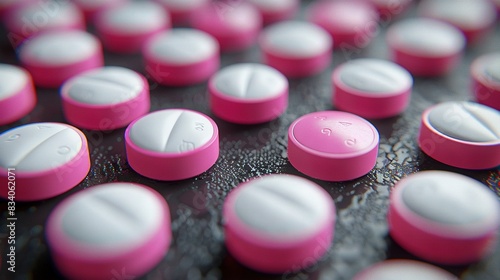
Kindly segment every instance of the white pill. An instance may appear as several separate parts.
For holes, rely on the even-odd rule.
[[[23,89],[26,85],[30,79],[26,74],[21,68],[6,64],[0,64],[0,102],[3,100],[8,98],[14,95]]]
[[[159,29],[169,23],[169,19],[162,8],[158,4],[151,2],[131,2],[120,6],[112,8],[104,12],[100,21],[100,24],[104,24],[117,29],[124,33],[138,33],[151,30]]]
[[[404,260],[389,260],[380,262],[365,269],[359,273],[354,278],[354,280],[399,280],[402,276],[406,280],[419,280],[423,279],[428,280],[456,280],[456,277],[448,272],[436,266],[421,262],[410,260]]]

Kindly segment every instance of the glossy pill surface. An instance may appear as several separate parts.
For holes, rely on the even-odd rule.
[[[35,107],[37,99],[35,90],[31,76],[27,71],[22,68],[13,65],[5,64],[0,64],[0,125],[4,125],[18,120],[28,114]]]

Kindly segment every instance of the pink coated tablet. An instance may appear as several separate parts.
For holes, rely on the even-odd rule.
[[[500,110],[500,52],[495,52],[489,54],[483,55],[475,59],[472,64],[470,70],[472,81],[472,92],[476,101],[487,106]]]
[[[97,15],[105,10],[121,5],[127,2],[129,0],[90,0],[92,1],[86,0],[72,0],[80,9],[84,14],[87,21],[93,23]]]
[[[272,120],[280,116],[286,109],[288,102],[288,82],[285,76],[275,69],[266,65],[251,63],[242,63],[228,66],[221,70],[210,79],[209,84],[210,103],[211,109],[217,116],[227,121],[242,124],[253,124],[260,123]]]
[[[329,34],[322,28],[314,24],[303,21],[284,21],[269,26],[265,28],[259,39],[259,43],[262,54],[262,59],[264,63],[278,70],[288,77],[296,78],[310,76],[318,73],[329,67],[331,60],[333,43]]]
[[[369,0],[370,3],[378,10],[379,16],[381,22],[388,22],[400,17],[406,12],[411,4],[412,4],[413,0]]]
[[[37,35],[22,45],[19,55],[20,60],[23,66],[31,73],[34,82],[36,86],[50,88],[58,88],[66,80],[78,74],[87,70],[103,66],[103,57],[101,44],[97,38],[91,34],[83,31],[50,31]]]
[[[329,181],[347,181],[363,176],[372,170],[375,166],[378,153],[379,141],[379,135],[377,129],[370,123],[357,115],[340,111],[321,111],[307,114],[294,121],[289,127],[288,136],[288,158],[291,164],[299,171],[313,178]]]
[[[461,60],[466,42],[465,38],[461,31],[455,27],[447,23],[432,19],[418,18],[406,19],[393,24],[388,30],[386,34],[386,38],[389,49],[391,53],[392,60],[408,70],[411,73],[416,76],[425,76],[429,77],[440,76],[447,74],[455,68]]]
[[[141,1],[139,2],[127,2],[117,6],[105,10],[98,15],[95,22],[96,28],[98,35],[102,41],[104,47],[109,51],[121,53],[135,53],[140,52],[146,41],[155,35],[171,27],[170,17],[162,8],[159,4],[152,2]]]
[[[87,140],[83,133],[74,127],[60,123],[33,123],[9,130],[0,135],[0,191],[0,197],[18,201],[34,201],[50,198],[70,190],[82,181],[90,170],[90,161]],[[14,176],[15,180],[9,179]]]
[[[390,234],[399,245],[411,253],[425,260],[442,264],[457,265],[475,262],[485,257],[494,248],[500,224],[500,205],[494,192],[480,182],[460,174],[443,171],[424,171],[411,175],[397,183],[391,193],[388,219]]]
[[[166,109],[151,113],[138,119],[130,124],[125,133],[127,159],[130,166],[138,173],[149,178],[166,181],[180,180],[194,177],[208,170],[217,160],[219,153],[219,141],[218,128],[215,122],[207,116],[198,112],[185,109]]]
[[[37,100],[36,94],[31,75],[25,70],[17,66],[6,64],[0,64],[0,125],[3,125],[11,123],[20,119],[32,111],[36,104]]]
[[[241,51],[247,49],[255,44],[262,27],[262,19],[260,14],[256,8],[245,2],[239,1],[232,5],[224,3],[223,1],[215,1],[198,12],[191,18],[191,25],[195,28],[206,32],[212,35],[219,42],[221,51],[225,52],[232,51]]]
[[[108,66],[87,71],[76,76],[70,79],[64,83],[61,89],[61,95],[63,106],[63,111],[68,122],[78,127],[95,130],[110,130],[126,126],[135,119],[149,112],[150,107],[149,86],[145,77],[138,73],[127,68]]]
[[[392,259],[377,263],[356,274],[353,280],[395,280],[403,278],[407,280],[418,280],[422,279],[429,280],[458,280],[458,278],[445,270],[433,265],[418,261],[401,259]]]
[[[143,50],[143,55],[146,67],[146,71],[154,80],[160,84],[171,86],[184,86],[196,84],[205,81],[218,70],[220,63],[219,45],[216,39],[208,33],[199,30],[188,28],[176,28],[160,33],[147,42]]]
[[[337,1],[324,0],[314,2],[310,7],[308,13],[308,19],[312,22],[324,28],[331,36],[333,40],[335,48],[343,50],[350,49],[363,48],[368,45],[379,31],[378,22],[379,17],[377,12],[373,6],[365,1],[353,0],[355,1]]]
[[[315,264],[319,260],[328,252],[333,240],[336,218],[336,210],[333,201],[328,193],[318,185],[306,179],[292,175],[274,174],[252,179],[236,187],[226,198],[223,208],[223,215],[226,247],[233,257],[246,266],[259,271],[269,273],[281,273],[297,271]]]
[[[281,21],[290,19],[294,17],[298,12],[300,8],[300,0],[250,0],[249,2],[257,8],[261,14],[263,21],[264,25],[267,25]]]
[[[347,62],[337,67],[333,73],[332,77],[333,83],[333,105],[340,110],[351,112],[365,118],[385,118],[395,116],[403,112],[408,106],[412,89],[413,79],[411,75],[407,70],[392,62],[380,59],[368,59],[355,59]]]
[[[159,263],[167,253],[172,237],[170,225],[170,215],[168,206],[164,198],[156,191],[146,186],[132,183],[119,182],[99,185],[94,186],[72,195],[56,206],[49,217],[46,226],[46,237],[55,265],[63,276],[72,279],[114,279],[120,275],[134,278],[145,274]]]
[[[419,147],[426,154],[432,158],[445,164],[466,169],[485,169],[494,168],[500,165],[500,112],[487,106],[472,102],[460,102],[444,102],[431,107],[424,111],[422,115],[421,123],[418,140]]]
[[[85,30],[85,19],[83,14],[78,7],[68,1],[63,1],[47,0],[45,1],[32,1],[23,5],[11,11],[6,17],[5,22],[11,44],[15,47],[19,46],[23,41],[37,34],[48,31],[59,30]]]
[[[496,22],[497,14],[494,4],[491,0],[441,0],[437,1],[433,0],[425,0],[419,3],[418,10],[418,15],[425,17],[433,18],[447,22],[453,25],[462,31],[469,43],[477,43],[493,31]]]
[[[173,24],[178,26],[181,25],[189,24],[192,19],[193,15],[210,5],[212,1],[208,0],[155,0],[157,3],[161,4],[164,8],[171,16]],[[222,3],[221,2],[221,7],[224,7]]]

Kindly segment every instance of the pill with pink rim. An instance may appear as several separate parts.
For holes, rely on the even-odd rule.
[[[463,53],[466,43],[465,38],[461,31],[452,25],[438,20],[422,18],[415,18],[413,19],[407,19],[394,23],[388,30],[386,34],[386,39],[391,55],[392,60],[408,70],[411,73],[416,76],[425,76],[430,77],[446,75],[454,69],[462,59]]]
[[[103,45],[107,50],[120,53],[133,53],[140,52],[148,39],[161,32],[171,27],[170,17],[162,8],[159,4],[152,2],[128,2],[101,12],[96,18],[95,23],[98,35],[102,41]]]
[[[5,64],[0,64],[0,125],[4,125],[19,120],[33,110],[37,101],[36,93],[31,76],[27,71],[22,68],[13,65]]]
[[[96,130],[110,130],[126,126],[134,120],[149,112],[150,107],[149,86],[146,78],[142,75],[132,70],[121,67],[108,66],[101,68],[93,69],[80,74],[66,81],[61,88],[61,95],[64,114],[69,123],[82,128]]]
[[[444,171],[423,171],[407,177],[396,184],[391,193],[388,219],[390,234],[397,243],[409,252],[425,260],[441,264],[456,265],[466,264],[478,261],[490,254],[495,246],[500,225],[500,205],[494,192],[478,181],[460,174]]]
[[[500,52],[495,52],[480,56],[474,60],[470,68],[470,71],[472,79],[472,92],[476,101],[487,106],[500,110]]]
[[[318,185],[306,179],[292,175],[275,174],[252,179],[241,184],[231,191],[224,203],[223,214],[225,237],[225,243],[232,256],[244,265],[258,271],[269,273],[281,273],[297,271],[313,265],[327,253],[333,240],[336,218],[336,210],[333,201],[328,193]]]
[[[93,186],[67,198],[57,205],[48,218],[46,229],[46,237],[55,264],[62,275],[71,279],[112,279],[118,275],[124,275],[138,277],[148,272],[160,262],[168,251],[171,240],[170,215],[168,205],[162,196],[154,190],[143,185],[132,183],[119,182]]]
[[[85,71],[103,66],[103,56],[101,43],[96,37],[89,33],[82,31],[52,31],[42,33],[34,37],[21,46],[19,56],[21,63],[31,74],[34,82],[36,86],[50,88],[58,88],[66,80],[76,75]]]
[[[497,17],[497,13],[494,5],[491,0],[424,0],[419,3],[418,10],[418,14],[421,16],[441,20],[450,23],[462,31],[469,43],[478,43],[483,39],[487,37],[494,29]]]
[[[264,25],[269,25],[269,24],[293,18],[298,12],[300,8],[300,0],[249,0],[249,2],[257,8],[261,14],[263,21]]]
[[[296,120],[290,125],[288,133],[288,158],[291,164],[299,171],[313,178],[329,181],[347,181],[363,176],[372,170],[376,163],[379,144],[379,134],[377,130],[371,123],[356,115],[340,111],[320,111],[305,115]]]
[[[84,14],[87,21],[93,23],[97,15],[105,10],[118,6],[127,2],[129,0],[91,0],[93,1],[85,0],[71,0],[81,9]]]
[[[407,107],[409,103],[413,84],[413,79],[411,75],[407,70],[392,62],[380,59],[355,59],[342,64],[335,69],[332,76],[333,86],[333,105],[340,110],[351,112],[365,118],[383,118],[395,116],[403,112]]]
[[[175,25],[184,25],[189,24],[192,19],[193,15],[202,10],[211,4],[213,2],[210,0],[154,0],[158,3],[163,6],[166,11],[171,15],[172,23]],[[221,9],[225,5],[221,4]]]
[[[0,135],[0,181],[1,185],[0,192],[0,197],[5,198],[15,196],[15,201],[33,201],[47,199],[63,193],[78,185],[86,176],[90,168],[90,160],[87,140],[84,134],[74,127],[60,123],[34,123],[10,129]],[[13,182],[12,176],[16,177]]]
[[[149,178],[166,181],[181,180],[197,176],[209,169],[217,161],[219,154],[219,138],[217,125],[210,117],[198,112],[185,109],[165,109],[148,114],[136,120],[130,124],[125,133],[127,160],[131,167],[138,173]]]
[[[209,82],[210,106],[215,115],[227,121],[242,124],[253,124],[260,123],[272,120],[280,116],[286,109],[288,102],[288,81],[285,76],[275,69],[266,65],[253,63],[242,63],[228,66],[216,73]]]
[[[259,43],[262,54],[262,59],[264,63],[278,70],[288,77],[296,78],[310,76],[318,73],[329,67],[332,57],[332,51],[333,43],[329,34],[322,28],[314,24],[303,21],[283,21],[266,27],[260,36]]]
[[[407,280],[418,280],[422,279],[429,280],[458,280],[457,277],[445,270],[433,265],[418,261],[402,259],[392,259],[377,263],[365,269],[354,276],[353,280],[395,280],[403,278]]]
[[[497,110],[484,105],[472,102],[464,102],[454,101],[437,104],[427,109],[422,114],[420,129],[418,139],[418,145],[423,152],[432,158],[442,163],[456,167],[467,169],[485,169],[494,168],[500,165],[500,112]]]
[[[145,62],[146,71],[151,78],[160,84],[172,86],[184,86],[196,84],[205,81],[219,69],[220,63],[219,45],[216,39],[208,33],[199,30],[188,28],[175,28],[156,35],[147,42],[143,50],[143,55]]]
[[[338,49],[357,49],[365,47],[373,40],[379,31],[378,22],[379,17],[377,12],[373,6],[365,1],[353,0],[355,1],[335,1],[324,0],[315,2],[309,7],[308,16],[308,20],[324,28],[330,34],[333,39],[334,47]]]

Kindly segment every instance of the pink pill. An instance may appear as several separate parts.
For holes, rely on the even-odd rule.
[[[0,125],[4,125],[18,120],[28,114],[35,107],[37,99],[31,76],[26,70],[16,66],[5,64],[0,64]]]
[[[15,10],[25,5],[29,5],[33,0],[2,0],[4,1],[0,1],[0,18],[3,19],[7,18],[9,14],[10,14]]]
[[[194,28],[207,32],[216,38],[220,45],[221,51],[225,52],[230,51],[239,51],[247,49],[255,44],[259,33],[262,27],[262,19],[258,10],[249,4],[242,2],[237,2],[234,6],[221,2],[216,1],[198,12],[192,18],[191,23]]]
[[[216,39],[207,33],[195,29],[185,28],[176,28],[158,34],[148,41],[143,50],[143,55],[146,66],[146,72],[157,82],[164,85],[175,86],[184,86],[196,84],[205,81],[216,72],[220,65],[219,45]]]
[[[63,275],[71,279],[112,279],[121,275],[134,278],[145,274],[160,262],[167,252],[171,241],[170,216],[167,203],[159,193],[146,186],[132,183],[120,183],[103,184],[91,187],[75,194],[66,199],[53,210],[48,219],[46,227],[46,237],[56,266]]]
[[[8,36],[13,46],[18,46],[26,39],[30,37],[47,31],[62,30],[85,30],[85,19],[83,14],[75,5],[68,1],[63,2],[51,0],[45,1],[33,1],[20,6],[9,13],[6,18],[6,27],[9,32]]]
[[[17,201],[35,201],[50,198],[70,190],[82,181],[90,170],[90,161],[87,140],[83,133],[74,127],[60,123],[33,123],[9,130],[0,135],[0,198],[11,198]]]
[[[87,71],[72,78],[65,82],[61,89],[61,96],[63,104],[63,110],[66,118],[70,123],[82,128],[97,130],[110,130],[126,126],[135,119],[147,113],[150,109],[149,86],[146,79],[140,74],[126,68],[110,66]]]
[[[270,273],[280,273],[296,271],[312,265],[322,258],[329,249],[333,239],[336,217],[336,211],[335,206],[329,194],[318,185],[306,179],[297,176],[287,175],[267,175],[241,184],[230,193],[224,203],[223,213],[225,236],[225,241],[228,251],[241,263],[255,270]]]
[[[335,44],[335,48],[344,49],[349,49],[362,48],[368,45],[379,31],[378,28],[378,14],[374,7],[365,1],[331,1],[323,0],[314,2],[309,9],[308,19],[312,22],[324,28],[331,36]]]
[[[489,106],[498,110],[500,110],[500,52],[495,52],[480,57],[474,60],[471,66],[470,72],[472,77],[472,91],[475,98],[479,103]]]
[[[151,113],[131,123],[125,132],[126,148],[128,163],[138,173],[146,177],[158,180],[170,181],[190,178],[198,175],[209,169],[217,160],[219,153],[219,143],[218,128],[214,121],[207,116],[194,111],[182,109],[167,109]]]
[[[331,60],[333,43],[329,34],[320,27],[312,23],[297,21],[285,21],[268,26],[261,35],[259,43],[263,56],[264,63],[280,71],[286,76],[296,78],[310,76],[318,73],[329,67]]]
[[[355,59],[338,66],[335,70],[332,77],[334,90],[333,97],[333,105],[340,110],[347,111],[366,118],[383,118],[395,116],[403,112],[407,107],[409,103],[413,81],[411,74],[406,70],[397,64],[387,61],[379,59]]]
[[[469,43],[476,43],[485,37],[494,30],[497,14],[494,4],[489,0],[423,0],[418,7],[418,15],[426,17],[433,18],[447,22],[453,25],[462,31]]]
[[[251,63],[243,63],[229,66],[220,71],[210,79],[209,86],[210,102],[212,111],[219,117],[230,122],[245,124],[253,124],[260,123],[272,120],[280,116],[286,109],[288,102],[288,81],[280,72],[266,65]]]
[[[434,159],[451,166],[468,169],[485,169],[494,168],[500,165],[500,112],[487,106],[471,102],[444,102],[429,108],[423,112],[422,117],[418,141],[421,150]]]
[[[391,237],[402,247],[420,258],[437,263],[454,265],[465,264],[479,261],[493,250],[500,224],[500,206],[497,196],[489,189],[479,182],[463,175],[442,171],[424,171],[409,176],[397,183],[391,194],[388,218]]]
[[[377,10],[379,14],[380,20],[384,22],[388,22],[400,16],[406,12],[411,4],[412,4],[413,0],[368,0]]]
[[[377,263],[365,269],[356,275],[352,280],[387,280],[400,279],[403,277],[408,280],[416,280],[420,279],[433,280],[459,280],[454,275],[438,267],[425,263],[417,261],[400,259],[394,259]]]
[[[444,75],[452,71],[461,60],[466,41],[464,35],[455,27],[451,25],[437,20],[420,18],[414,19],[406,19],[396,23],[389,28],[386,37],[389,48],[391,52],[392,60],[408,70],[412,74],[418,76],[439,76]]]
[[[36,86],[51,88],[58,88],[63,82],[72,77],[87,70],[103,66],[103,59],[102,48],[99,40],[89,33],[82,31],[51,31],[36,36],[28,41],[21,47],[19,56],[22,64],[31,74]]]
[[[184,25],[189,23],[192,19],[195,14],[200,11],[207,7],[213,1],[207,0],[154,0],[158,3],[162,5],[165,9],[171,16],[172,21],[174,25]],[[225,6],[221,3],[220,5],[221,9]]]
[[[97,32],[105,48],[109,51],[123,53],[135,53],[140,51],[148,39],[170,27],[171,25],[169,15],[164,11],[160,5],[152,2],[130,2],[108,9],[98,15],[96,21],[96,26]]]
[[[87,0],[72,0],[83,12],[87,21],[92,22],[94,21],[96,16],[103,11],[124,4],[129,0],[95,0],[91,1]]]
[[[300,8],[300,0],[250,0],[249,2],[257,8],[261,14],[264,24],[267,25],[280,21],[287,20],[292,18],[296,15]]]
[[[328,181],[347,181],[363,176],[374,168],[378,154],[379,134],[375,127],[363,118],[350,113],[338,111],[322,111],[305,115],[294,121],[289,128],[288,137],[288,158],[291,164],[299,171],[311,177]]]

